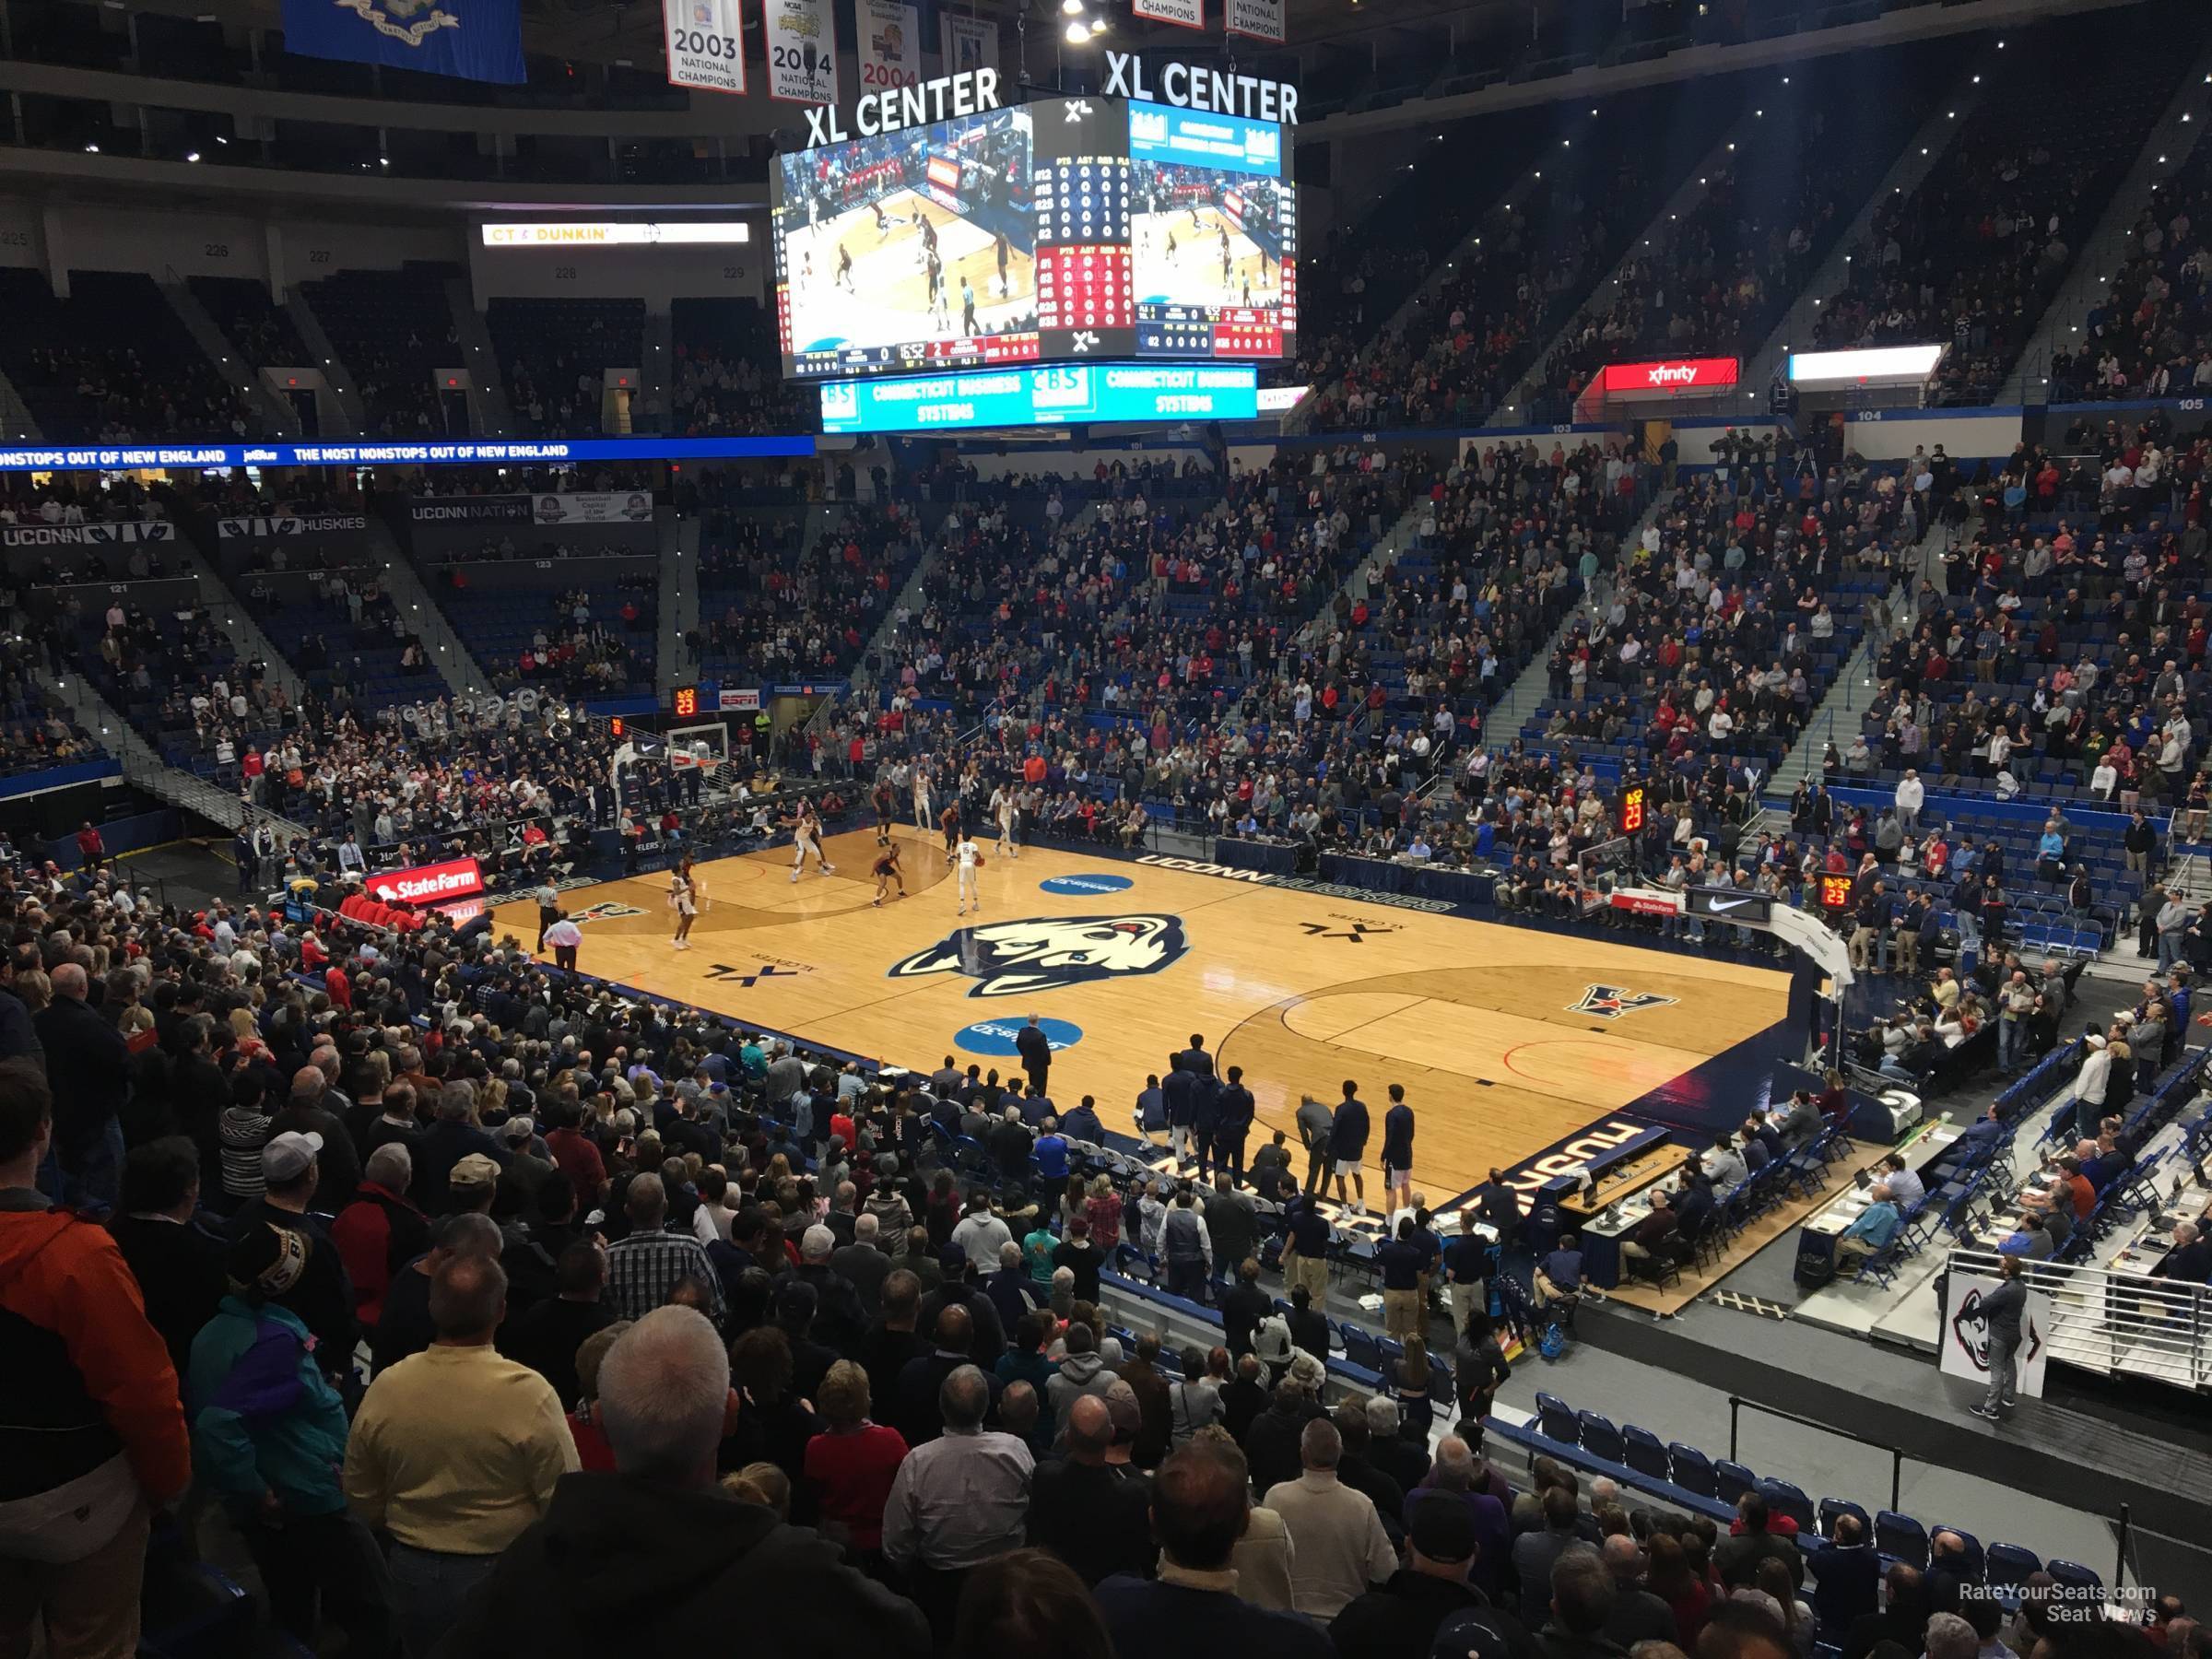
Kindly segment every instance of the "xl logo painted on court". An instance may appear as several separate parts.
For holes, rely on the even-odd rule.
[[[960,928],[935,944],[892,965],[888,977],[900,978],[955,972],[980,982],[968,993],[972,997],[1011,996],[1157,972],[1179,959],[1189,947],[1180,919],[1157,913],[1111,916],[1039,918]]]
[[[1581,999],[1570,1006],[1568,1011],[1610,1019],[1636,1010],[1676,1004],[1678,999],[1655,994],[1628,991],[1620,987],[1594,983],[1588,986]]]

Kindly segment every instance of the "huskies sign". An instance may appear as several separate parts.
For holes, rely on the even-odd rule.
[[[1983,1297],[1995,1290],[2001,1281],[1996,1277],[1969,1273],[1954,1267],[1947,1273],[1947,1316],[1942,1329],[1941,1372],[1986,1386],[1989,1380],[1989,1340],[1986,1319],[1980,1307]],[[2048,1337],[2053,1326],[2052,1302],[2048,1293],[2030,1287],[2021,1316],[2021,1340],[2015,1357],[2017,1394],[2029,1397],[2041,1397],[2048,1359]]]
[[[1021,995],[1161,971],[1185,954],[1189,946],[1180,919],[1157,913],[1107,916],[1049,917],[962,927],[931,947],[896,963],[888,971],[893,979],[956,972],[977,981],[969,994],[977,998]]]

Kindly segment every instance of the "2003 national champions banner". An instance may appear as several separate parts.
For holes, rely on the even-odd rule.
[[[1226,0],[1226,32],[1280,44],[1286,40],[1284,0]]]
[[[765,0],[770,96],[779,100],[811,105],[835,104],[839,100],[836,32],[830,0]]]
[[[664,0],[664,17],[668,81],[673,85],[741,95],[747,91],[743,45],[742,0]]]
[[[312,56],[361,62],[487,82],[519,83],[526,79],[517,0],[284,0],[282,14],[286,51]]]
[[[862,95],[887,88],[917,86],[920,82],[920,23],[916,6],[902,0],[856,0],[855,16],[859,34],[858,57]]]
[[[981,68],[999,69],[999,45],[997,26],[992,20],[947,15],[941,17],[943,69],[947,75],[972,72]]]

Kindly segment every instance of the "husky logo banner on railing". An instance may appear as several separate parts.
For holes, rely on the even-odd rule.
[[[135,521],[132,522],[52,525],[40,524],[13,525],[0,528],[0,546],[14,547],[75,546],[103,546],[176,541],[176,525],[167,521]]]
[[[920,24],[916,7],[903,0],[858,0],[855,14],[859,35],[858,53],[862,93],[920,84]]]
[[[302,515],[284,515],[225,518],[218,521],[219,539],[256,539],[359,532],[366,530],[366,515],[358,513],[317,513]]]
[[[285,0],[282,12],[286,51],[311,56],[361,62],[486,82],[520,83],[526,79],[517,0]]]
[[[743,44],[742,0],[663,0],[667,77],[671,85],[742,95],[747,90]]]
[[[810,105],[835,105],[839,99],[836,30],[830,0],[765,0],[770,96],[778,100]]]
[[[947,76],[982,69],[999,69],[999,37],[996,24],[992,20],[947,15],[941,18],[943,69]]]
[[[1227,0],[1225,25],[1228,33],[1280,44],[1286,40],[1284,0]]]

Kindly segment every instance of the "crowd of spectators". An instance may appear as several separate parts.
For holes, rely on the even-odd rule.
[[[2212,392],[2212,309],[2206,302],[2212,281],[2212,152],[2199,144],[2183,166],[2166,178],[2133,228],[2130,255],[2084,318],[2078,337],[2069,334],[2054,354],[2049,370],[2050,402],[2201,396]]]
[[[523,432],[535,436],[595,436],[606,429],[603,418],[608,369],[629,370],[634,429],[651,429],[638,381],[642,372],[645,307],[643,300],[493,299],[485,310],[487,325],[504,371],[509,405]]]

